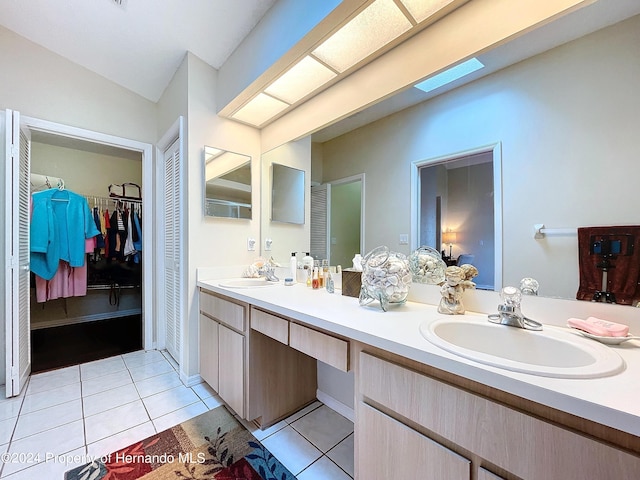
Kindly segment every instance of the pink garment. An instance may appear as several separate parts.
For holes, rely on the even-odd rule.
[[[87,265],[86,260],[82,267],[70,267],[69,263],[65,261],[60,261],[57,272],[53,278],[47,281],[35,274],[36,292],[36,300],[40,303],[60,298],[66,298],[76,296],[85,296],[87,292]],[[95,249],[96,243],[95,236],[85,241],[85,253],[91,253]]]

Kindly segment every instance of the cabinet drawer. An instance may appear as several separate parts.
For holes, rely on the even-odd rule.
[[[200,311],[212,317],[234,329],[241,332],[245,332],[245,307],[214,295],[200,289]]]
[[[289,343],[289,321],[287,320],[259,310],[251,308],[251,328],[277,341],[286,345]]]
[[[356,457],[358,461],[357,477],[369,480],[407,479],[417,478],[428,479],[471,480],[471,461],[465,458],[392,418],[363,403],[359,411],[357,451]]]
[[[290,330],[289,343],[291,347],[319,360],[343,371],[349,371],[349,342],[311,329],[294,323],[290,323]]]

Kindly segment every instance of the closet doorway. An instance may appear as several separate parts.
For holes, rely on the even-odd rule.
[[[7,396],[18,395],[32,369],[31,344],[31,331],[70,327],[83,324],[97,326],[102,322],[116,319],[127,320],[121,313],[137,318],[139,325],[139,348],[152,349],[152,280],[152,239],[153,235],[151,187],[153,179],[152,145],[27,117],[21,117],[18,112],[6,111],[6,132],[16,131],[18,125],[23,132],[17,142],[14,134],[13,145],[6,148],[7,156],[12,156],[15,164],[20,163],[20,168],[5,169],[5,186],[11,209],[7,214],[7,231],[5,248],[7,265],[11,271],[28,272],[30,267],[14,260],[15,245],[29,245],[29,218],[23,214],[25,200],[29,202],[30,194],[23,191],[32,187],[31,181],[24,182],[25,176],[30,179],[31,167],[37,165],[38,174],[63,179],[64,168],[55,162],[63,162],[64,154],[56,160],[55,150],[68,154],[74,150],[83,151],[94,158],[123,158],[125,162],[136,162],[140,181],[142,202],[130,202],[128,206],[137,208],[140,215],[142,235],[138,286],[124,294],[122,289],[107,288],[102,292],[92,292],[92,300],[82,307],[71,303],[80,298],[59,299],[59,305],[49,304],[52,314],[43,316],[29,299],[33,281],[17,281],[18,275],[6,277],[16,293],[13,300],[5,300],[5,317],[7,324],[6,352]],[[85,171],[86,187],[93,182],[104,182],[102,195],[91,186],[91,192],[80,187],[81,171],[67,172],[66,188],[75,193],[87,195],[90,206],[109,206],[108,175],[100,174],[100,167],[88,160]],[[127,297],[132,301],[135,288],[139,290],[138,300],[125,307],[100,311],[95,302],[103,293],[106,303],[121,302]],[[132,337],[121,324],[110,327],[116,331],[114,336]],[[48,151],[51,157],[44,160],[31,157]],[[51,342],[62,342],[64,337],[51,336]],[[73,343],[65,342],[66,349],[74,349]],[[77,362],[87,361],[85,357],[80,357]],[[72,170],[83,170],[76,164]],[[64,315],[68,321],[61,317],[60,310]],[[95,335],[105,337],[104,332]],[[11,237],[15,240],[11,246]]]

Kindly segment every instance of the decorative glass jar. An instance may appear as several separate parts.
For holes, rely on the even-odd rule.
[[[409,263],[411,271],[413,275],[413,282],[428,284],[441,284],[445,279],[445,271],[447,267],[439,252],[433,248],[428,246],[422,246],[415,250],[409,257]]]
[[[365,256],[362,263],[363,269],[361,280],[361,289],[359,299],[360,305],[365,305],[375,300],[379,301],[383,311],[387,311],[389,304],[403,304],[406,300],[412,280],[412,276],[407,257],[403,254],[390,251],[387,246],[381,246],[374,249]]]

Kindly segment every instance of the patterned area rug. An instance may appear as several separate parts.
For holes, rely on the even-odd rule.
[[[66,472],[65,480],[132,480],[136,479],[153,480],[203,480],[207,479],[226,480],[296,480],[294,476],[245,428],[236,420],[223,405],[208,412],[118,451]]]

